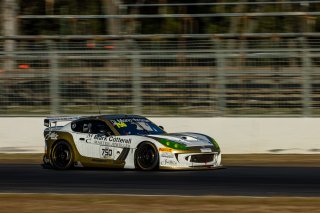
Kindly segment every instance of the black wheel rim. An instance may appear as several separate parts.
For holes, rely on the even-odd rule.
[[[55,148],[52,155],[53,162],[56,167],[61,168],[65,168],[69,166],[71,158],[71,154],[70,149],[67,144],[58,144]]]
[[[148,144],[142,144],[137,151],[137,162],[141,169],[148,169],[154,167],[154,165],[157,159],[156,151],[155,151],[154,147]]]

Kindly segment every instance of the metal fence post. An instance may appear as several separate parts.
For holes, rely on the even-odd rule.
[[[3,14],[2,19],[3,36],[16,36],[17,32],[17,4],[16,0],[4,0],[2,3],[3,8],[1,10]],[[4,61],[3,66],[3,70],[8,71],[13,71],[15,68],[15,57],[14,53],[16,48],[16,41],[11,39],[5,39],[4,42],[3,46],[6,58]]]
[[[312,106],[311,99],[311,81],[310,76],[312,71],[311,66],[312,68],[312,62],[309,54],[308,45],[306,39],[303,37],[301,37],[300,40],[302,48],[302,66],[303,88],[303,116],[307,117],[311,115],[312,114],[311,107]]]
[[[213,40],[215,44],[215,51],[216,67],[217,75],[216,73],[217,79],[217,86],[216,84],[217,92],[217,96],[218,94],[217,101],[217,109],[218,113],[220,116],[224,116],[225,114],[225,109],[226,105],[225,100],[225,83],[226,85],[225,78],[225,69],[224,71],[225,65],[225,60],[224,55],[222,51],[222,46],[219,39],[214,39],[216,40]]]
[[[50,90],[49,88],[50,94],[50,114],[52,115],[59,114],[60,110],[60,104],[59,83],[59,67],[58,63],[59,63],[58,59],[58,55],[56,51],[55,41],[48,40],[47,43],[48,48],[49,64],[50,69],[49,70],[49,80]]]
[[[141,61],[140,54],[138,51],[138,47],[133,43],[134,50],[131,56],[132,66],[132,75],[133,103],[134,108],[133,112],[136,114],[141,114],[142,110],[141,88]]]

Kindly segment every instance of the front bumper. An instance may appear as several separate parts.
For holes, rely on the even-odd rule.
[[[160,157],[159,168],[162,169],[184,170],[184,169],[188,170],[209,169],[221,167],[221,153],[215,152],[211,152],[209,153],[176,153],[170,156],[166,155],[167,156],[163,156],[160,152]]]

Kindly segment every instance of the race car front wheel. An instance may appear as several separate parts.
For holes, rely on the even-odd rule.
[[[73,160],[74,158],[71,146],[67,142],[63,141],[60,141],[56,143],[53,148],[50,156],[50,160],[53,167],[55,169],[63,170],[68,169],[73,165]]]
[[[140,144],[137,149],[135,155],[135,160],[136,166],[138,169],[145,170],[153,170],[157,168],[158,168],[159,162],[159,155],[157,149],[154,144],[153,144],[149,142],[145,142],[141,144]]]

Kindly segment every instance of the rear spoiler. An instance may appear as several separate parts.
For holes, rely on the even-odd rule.
[[[73,121],[78,119],[82,117],[79,116],[62,116],[58,117],[48,117],[44,119],[44,126],[48,127],[52,127],[52,124],[57,125],[57,122],[69,121]]]

